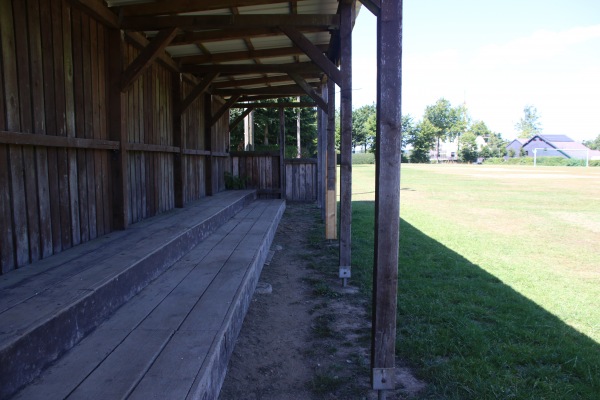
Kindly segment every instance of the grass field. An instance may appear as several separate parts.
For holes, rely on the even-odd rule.
[[[398,332],[397,351],[430,386],[423,398],[481,399],[600,399],[600,168],[514,167],[461,165],[403,165],[401,187],[401,232],[399,266]],[[370,165],[353,166],[353,279],[369,292],[373,254],[374,167]]]

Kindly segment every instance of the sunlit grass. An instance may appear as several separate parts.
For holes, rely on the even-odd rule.
[[[600,391],[600,219],[600,168],[545,168],[431,165],[424,166],[402,165],[401,232],[399,270],[398,352],[416,365],[423,378],[432,383],[427,396],[434,398],[595,398]],[[353,167],[353,253],[354,277],[368,289],[373,258],[372,247],[374,184],[374,166]]]

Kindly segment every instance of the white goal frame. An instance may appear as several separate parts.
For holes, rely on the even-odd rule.
[[[586,156],[585,160],[586,160],[585,166],[589,168],[589,149],[562,149],[543,147],[545,148],[535,148],[533,149],[534,161],[534,167],[538,166],[537,165],[537,152],[538,150],[549,151],[555,151],[559,152],[566,151],[574,151],[585,152]]]

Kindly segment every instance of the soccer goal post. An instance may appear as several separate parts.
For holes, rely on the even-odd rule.
[[[562,153],[567,152],[584,152],[585,154],[585,166],[589,168],[589,149],[563,149],[549,148],[546,147],[542,148],[534,148],[533,150],[534,162],[534,167],[537,166],[537,154],[538,150],[541,150],[545,152],[550,151]]]

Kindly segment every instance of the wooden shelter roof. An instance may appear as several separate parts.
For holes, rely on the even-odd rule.
[[[296,0],[292,1],[272,0],[165,0],[159,1],[137,0],[70,0],[73,4],[81,6],[109,25],[123,30],[130,41],[145,49],[134,63],[124,73],[123,88],[127,88],[156,57],[172,69],[195,76],[213,94],[238,101],[305,95],[310,95],[318,106],[325,107],[325,103],[315,91],[326,75],[340,86],[341,78],[337,66],[339,59],[339,0]]]

